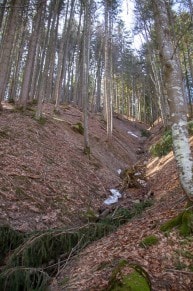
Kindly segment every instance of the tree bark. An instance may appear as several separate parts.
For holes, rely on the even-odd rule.
[[[111,39],[111,18],[110,16],[111,10],[108,1],[105,1],[105,39],[104,56],[105,54],[104,61],[104,111],[104,117],[107,124],[107,139],[110,143],[111,142],[112,136],[112,131],[113,127],[112,120],[112,106],[111,85],[111,43],[110,45]]]
[[[42,1],[43,0],[39,0],[38,3],[37,9],[37,13],[34,19],[33,30],[30,41],[29,46],[28,54],[25,68],[24,73],[23,81],[21,91],[21,95],[20,104],[25,110],[29,96],[31,84],[30,80],[31,80],[32,73],[36,54],[36,50],[38,41],[39,35],[41,32],[41,22],[43,13],[46,6],[46,0]]]
[[[82,93],[84,105],[84,152],[89,155],[90,155],[89,135],[88,132],[88,113],[89,93],[88,95],[89,88],[88,84],[89,70],[90,49],[90,36],[91,16],[91,0],[88,0],[84,5],[84,20],[83,41],[83,67],[82,74],[83,78],[82,83]]]
[[[10,67],[11,57],[13,46],[15,39],[15,35],[17,30],[17,26],[19,17],[20,14],[18,9],[14,7],[21,5],[22,5],[22,1],[20,0],[12,0],[10,4],[11,4],[10,12],[9,13],[3,39],[1,46],[0,57],[0,109],[2,109],[1,102],[5,97],[5,94],[9,76]]]
[[[173,148],[174,154],[177,164],[179,172],[180,181],[183,188],[188,198],[193,202],[193,162],[190,149],[187,126],[187,105],[183,95],[183,88],[181,71],[180,64],[176,49],[173,44],[170,28],[169,21],[166,4],[164,0],[157,1],[153,0],[154,14],[156,29],[160,50],[160,55],[162,63],[164,68],[165,84],[167,92],[172,124]]]

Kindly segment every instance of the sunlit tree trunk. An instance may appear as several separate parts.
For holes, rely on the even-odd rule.
[[[161,60],[164,68],[165,84],[167,92],[172,124],[173,148],[175,157],[179,171],[180,181],[183,188],[185,192],[189,199],[193,201],[193,163],[190,148],[187,127],[187,105],[184,98],[183,93],[183,88],[181,70],[179,60],[176,49],[173,44],[172,39],[169,22],[166,4],[164,0],[157,1],[153,0],[154,14],[155,21],[156,25],[156,30],[158,38]]]

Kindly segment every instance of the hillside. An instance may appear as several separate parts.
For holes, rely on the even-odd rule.
[[[81,112],[78,108],[71,106],[62,106],[58,114],[53,114],[53,106],[49,104],[44,104],[44,116],[39,122],[34,119],[34,107],[30,108],[24,113],[16,110],[10,105],[4,103],[4,109],[0,116],[0,150],[1,154],[0,165],[0,216],[1,226],[8,225],[17,231],[26,232],[56,228],[76,228],[88,223],[90,213],[96,218],[106,211],[116,211],[117,207],[129,208],[137,201],[144,201],[148,195],[153,196],[153,205],[124,225],[120,226],[116,231],[84,248],[79,254],[68,258],[53,279],[50,287],[52,291],[63,290],[107,290],[112,271],[118,261],[122,259],[138,262],[148,273],[152,283],[152,290],[191,290],[193,284],[192,261],[193,254],[192,237],[185,238],[180,236],[178,230],[173,230],[166,235],[160,231],[160,227],[164,222],[177,215],[184,208],[183,192],[180,187],[172,152],[162,158],[152,158],[148,152],[149,146],[157,140],[163,130],[159,124],[152,128],[150,138],[144,137],[143,134],[147,128],[144,124],[115,115],[114,120],[113,140],[111,145],[107,144],[105,124],[101,114],[89,114],[89,130],[91,150],[90,158],[83,153],[83,135],[75,130],[78,123],[83,123],[83,117]],[[145,172],[146,185],[141,187],[123,187],[124,180],[119,175],[118,170],[130,169],[133,165]],[[109,197],[111,188],[122,191],[122,197],[114,206],[105,206],[104,201]],[[148,235],[155,235],[158,239],[158,244],[143,248],[141,241]]]
[[[24,114],[7,108],[8,104],[1,115],[0,141],[1,151],[0,169],[1,173],[0,183],[1,203],[0,219],[3,223],[7,223],[19,230],[26,231],[51,227],[68,226],[76,224],[87,209],[92,208],[96,210],[103,204],[104,199],[108,197],[110,188],[116,187],[121,183],[117,170],[122,169],[137,162],[138,157],[135,152],[141,147],[143,139],[134,137],[128,134],[129,130],[140,136],[140,130],[146,126],[114,118],[114,139],[110,148],[107,143],[105,125],[101,115],[91,116],[89,120],[91,151],[90,159],[83,152],[83,136],[73,130],[73,126],[83,121],[82,113],[78,109],[69,106],[61,108],[59,115],[52,115],[53,108],[50,104],[45,106],[44,121],[38,123],[33,117],[33,109],[29,110]]]

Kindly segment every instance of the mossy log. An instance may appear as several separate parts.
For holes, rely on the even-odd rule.
[[[113,291],[128,291],[126,290],[135,291],[150,291],[152,290],[150,277],[147,271],[137,262],[130,261],[125,259],[121,259],[115,266],[113,269],[112,274],[110,278],[108,283],[108,287],[104,290]],[[125,275],[124,269],[126,268],[130,268],[131,272],[127,275]]]

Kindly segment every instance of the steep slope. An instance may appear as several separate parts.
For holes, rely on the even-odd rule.
[[[172,152],[162,158],[152,158],[148,153],[148,147],[158,139],[162,131],[160,124],[151,129],[151,135],[148,140],[143,135],[146,125],[125,119],[117,115],[114,116],[114,123],[113,140],[111,145],[107,144],[105,124],[100,114],[89,116],[89,132],[91,148],[91,154],[90,158],[83,153],[83,136],[74,129],[78,123],[83,123],[83,116],[80,110],[72,106],[61,107],[59,113],[53,114],[53,105],[44,104],[44,116],[39,122],[34,119],[34,108],[29,108],[25,113],[17,111],[5,103],[4,110],[0,116],[0,218],[1,226],[9,225],[13,228],[24,232],[61,227],[78,227],[88,222],[88,213],[97,213],[102,209],[109,209],[114,213],[119,205],[130,207],[135,200],[142,200],[148,192],[153,194],[154,204],[140,215],[134,218],[111,234],[89,245],[76,256],[69,255],[58,268],[58,272],[52,281],[50,289],[54,291],[71,290],[107,290],[112,273],[117,264],[123,259],[138,264],[149,274],[153,290],[169,290],[173,291],[192,290],[193,282],[193,256],[192,237],[181,237],[177,228],[166,234],[160,231],[160,226],[165,222],[174,217],[184,209],[185,205],[184,194],[179,184],[176,166]],[[113,209],[109,206],[104,206],[104,200],[109,196],[111,188],[121,189],[123,181],[118,173],[119,169],[131,168],[133,164],[145,167],[148,186],[140,189],[130,188],[125,190],[122,197]],[[156,237],[157,241],[155,245],[146,246],[143,241],[148,235]],[[126,269],[125,274],[131,271]]]
[[[24,113],[17,111],[6,103],[0,117],[0,152],[1,156],[0,163],[0,218],[1,224],[7,224],[18,230],[25,231],[67,226],[78,225],[85,222],[87,210],[91,209],[96,213],[109,193],[109,189],[119,186],[121,180],[117,171],[133,164],[139,159],[135,152],[142,144],[141,130],[146,127],[141,124],[114,118],[114,137],[111,147],[106,141],[106,134],[105,125],[101,115],[90,115],[89,120],[91,151],[90,159],[83,152],[83,136],[73,130],[73,126],[83,121],[83,116],[80,110],[72,106],[61,107],[60,114],[53,114],[53,106],[49,104],[44,104],[44,118],[38,123],[34,118],[34,108],[30,108]],[[140,137],[131,136],[127,131],[132,131]]]
[[[152,290],[158,291],[163,290],[177,291],[186,290],[192,290],[193,282],[193,275],[192,271],[193,261],[193,243],[192,236],[186,237],[179,235],[179,230],[176,228],[166,234],[160,231],[160,226],[165,222],[178,215],[185,208],[184,194],[179,184],[178,175],[172,151],[163,158],[155,158],[149,157],[147,164],[147,168],[146,173],[148,177],[151,190],[154,194],[154,205],[144,212],[142,215],[132,219],[132,221],[121,227],[115,232],[97,242],[93,243],[81,252],[77,257],[73,258],[66,263],[63,270],[58,273],[57,280],[53,280],[53,290],[109,290],[109,280],[112,280],[112,274],[116,271],[117,262],[121,262],[123,259],[129,262],[134,262],[144,268],[149,275],[152,286]],[[151,141],[147,143],[150,144],[158,139],[161,133],[160,124],[152,129]],[[145,246],[143,240],[150,236],[156,237],[157,241],[155,245]],[[126,269],[126,275],[131,271]]]

